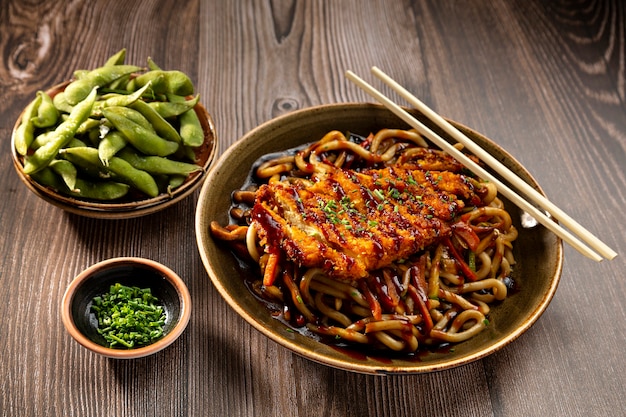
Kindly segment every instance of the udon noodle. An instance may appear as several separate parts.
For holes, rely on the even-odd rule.
[[[257,272],[250,286],[257,296],[280,307],[279,316],[292,326],[318,336],[329,343],[363,345],[373,349],[414,352],[420,348],[462,342],[477,335],[487,327],[490,308],[505,298],[512,287],[513,244],[518,234],[493,184],[480,180],[443,151],[432,148],[413,130],[383,129],[366,137],[331,131],[319,141],[298,149],[267,157],[257,163],[251,176],[255,183],[233,193],[230,224],[224,226],[212,221],[211,232],[215,238],[229,243],[237,255],[254,265]]]

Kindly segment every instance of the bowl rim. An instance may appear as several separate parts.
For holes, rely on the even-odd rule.
[[[180,276],[168,267],[151,259],[136,257],[115,257],[98,262],[81,271],[69,284],[63,296],[61,304],[61,317],[65,328],[72,338],[88,350],[106,357],[117,359],[131,359],[143,357],[159,352],[169,346],[180,336],[187,326],[190,320],[192,306],[190,294],[188,288]],[[133,349],[115,349],[106,347],[94,342],[84,335],[77,327],[72,315],[72,305],[78,288],[95,272],[119,266],[138,264],[157,271],[175,288],[179,298],[180,310],[180,318],[172,329],[163,337],[152,344]]]
[[[381,104],[348,102],[321,105],[304,108],[282,115],[262,123],[246,133],[230,146],[216,162],[201,189],[197,203],[195,223],[197,244],[202,261],[213,284],[227,304],[259,332],[280,345],[303,357],[328,366],[358,373],[371,374],[410,374],[434,372],[465,365],[492,354],[514,341],[534,325],[547,308],[555,294],[561,277],[563,266],[563,244],[560,238],[556,237],[554,273],[547,291],[543,294],[535,309],[528,314],[522,324],[504,336],[501,340],[475,352],[441,363],[417,362],[418,366],[413,369],[409,367],[400,367],[375,361],[366,364],[353,361],[343,361],[309,349],[268,328],[253,315],[237,303],[220,280],[207,255],[207,250],[201,237],[206,232],[202,230],[202,209],[207,200],[213,178],[218,176],[232,154],[242,147],[258,133],[268,129],[272,126],[298,117],[307,112],[324,110],[333,111],[348,107],[368,109],[373,108],[385,109]],[[494,145],[514,164],[518,165],[524,169],[540,193],[545,194],[536,180],[512,155],[484,135],[462,124],[445,118],[456,127],[476,135]],[[404,108],[409,111],[416,110]]]
[[[186,198],[198,188],[203,182],[215,161],[216,157],[219,153],[219,142],[217,132],[213,118],[204,105],[198,101],[194,108],[201,122],[205,135],[205,143],[200,146],[205,146],[209,141],[206,161],[200,166],[202,170],[190,174],[183,184],[175,189],[172,193],[162,193],[154,197],[139,200],[120,203],[111,203],[86,200],[64,195],[38,183],[23,171],[23,156],[18,154],[15,147],[15,133],[22,120],[22,115],[25,109],[21,111],[12,129],[10,142],[13,165],[21,181],[36,195],[45,201],[71,213],[93,218],[110,219],[121,219],[134,218],[150,214],[168,207]],[[45,89],[47,93],[62,91],[72,80],[68,80]]]

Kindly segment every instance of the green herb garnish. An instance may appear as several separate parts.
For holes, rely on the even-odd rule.
[[[152,294],[150,288],[129,287],[117,283],[110,286],[109,292],[99,297],[94,297],[91,309],[96,316],[98,323],[98,333],[104,337],[109,347],[133,348],[148,345],[152,343],[163,336],[163,328],[166,316],[162,306],[158,304],[159,300]]]

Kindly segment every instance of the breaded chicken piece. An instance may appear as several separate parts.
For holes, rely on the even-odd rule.
[[[308,268],[320,267],[332,277],[349,280],[365,278],[372,271],[406,258],[451,234],[450,225],[467,203],[474,205],[481,202],[471,183],[463,174],[446,171],[427,171],[410,164],[358,172],[333,167],[313,178],[314,183],[278,181],[261,186],[257,192],[252,217],[267,252],[280,252],[289,260]]]

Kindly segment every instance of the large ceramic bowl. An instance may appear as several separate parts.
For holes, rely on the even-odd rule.
[[[541,226],[525,229],[520,224],[520,210],[505,201],[519,231],[514,253],[517,261],[513,277],[521,289],[491,309],[490,325],[479,335],[446,351],[424,353],[411,357],[386,357],[382,355],[367,355],[348,349],[339,349],[295,332],[288,331],[283,323],[275,319],[261,302],[252,295],[244,284],[245,271],[224,245],[213,239],[209,230],[210,222],[214,220],[224,225],[228,223],[231,192],[242,186],[252,164],[262,155],[318,140],[327,132],[334,129],[365,135],[384,127],[408,128],[406,124],[383,107],[372,104],[337,104],[315,107],[294,112],[267,122],[249,132],[226,151],[208,176],[201,190],[196,215],[196,232],[200,255],[213,284],[231,307],[260,332],[281,345],[304,357],[332,367],[363,373],[420,373],[442,370],[466,364],[496,352],[516,339],[532,326],[545,310],[557,289],[563,260],[561,240]],[[457,123],[452,123],[540,192],[540,186],[513,157],[484,136]],[[443,137],[447,136],[417,113],[412,113]]]
[[[14,127],[11,142],[12,157],[15,169],[22,182],[35,194],[42,199],[66,211],[87,217],[109,219],[118,219],[139,217],[162,210],[180,201],[188,196],[201,185],[218,152],[218,141],[213,120],[204,106],[198,103],[195,108],[204,132],[204,144],[194,149],[196,162],[203,169],[189,175],[185,182],[170,193],[163,193],[151,198],[125,198],[119,201],[111,202],[101,202],[85,200],[65,195],[39,183],[24,173],[24,157],[18,154],[15,148],[14,139],[15,132],[21,121],[22,113],[18,118]],[[48,94],[53,97],[70,83],[66,81],[47,90]]]

